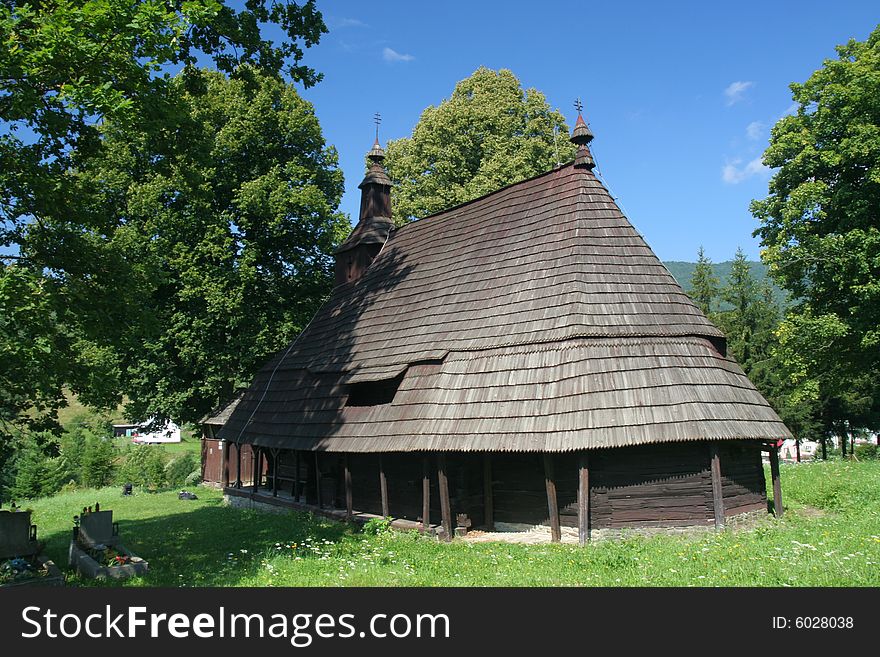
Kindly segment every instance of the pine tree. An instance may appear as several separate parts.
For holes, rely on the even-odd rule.
[[[698,260],[691,277],[691,289],[690,296],[707,317],[712,313],[712,308],[719,294],[719,281],[714,273],[711,260],[706,255],[701,245],[698,252]]]

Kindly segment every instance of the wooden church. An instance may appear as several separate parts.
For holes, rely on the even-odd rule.
[[[223,440],[226,494],[296,507],[333,510],[338,515],[382,515],[451,539],[459,525],[486,529],[547,524],[558,541],[562,526],[577,527],[582,544],[594,529],[645,526],[722,525],[729,516],[767,508],[761,451],[769,451],[777,475],[775,443],[791,434],[726,350],[726,338],[697,308],[623,214],[596,175],[588,145],[593,136],[580,114],[571,138],[578,148],[575,161],[459,206],[395,229],[391,219],[390,186],[378,140],[369,153],[358,224],[336,253],[336,288],[301,336],[264,366],[217,434]],[[253,472],[262,473],[249,488],[241,485],[242,447],[253,449]],[[775,510],[782,512],[777,476]]]

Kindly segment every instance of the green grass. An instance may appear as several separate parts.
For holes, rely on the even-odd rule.
[[[753,529],[692,536],[667,535],[598,542],[583,548],[565,545],[526,545],[456,542],[445,544],[410,533],[389,532],[368,536],[340,523],[317,520],[306,514],[270,514],[224,507],[220,491],[198,487],[199,501],[178,501],[175,491],[154,494],[138,491],[130,498],[121,497],[117,488],[68,493],[30,503],[48,554],[64,567],[74,513],[96,502],[114,510],[125,544],[150,562],[151,571],[146,577],[124,583],[129,586],[303,586],[307,585],[422,586],[462,585],[467,586],[878,586],[880,580],[880,462],[833,462],[783,466],[782,471],[786,515],[780,520],[768,516]],[[69,583],[89,584],[69,575]]]

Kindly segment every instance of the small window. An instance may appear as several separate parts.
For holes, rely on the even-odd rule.
[[[399,386],[403,379],[404,374],[403,373],[392,379],[388,379],[350,384],[348,391],[348,399],[345,406],[362,407],[390,404],[393,400]]]

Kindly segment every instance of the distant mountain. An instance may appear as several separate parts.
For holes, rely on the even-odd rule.
[[[688,294],[691,287],[691,278],[697,263],[678,261],[667,261],[663,263]],[[781,309],[787,305],[785,292],[779,288],[769,279],[766,265],[759,261],[748,261],[753,276],[760,282],[767,280],[771,285],[774,299]],[[733,264],[732,260],[719,263],[712,263],[714,273],[722,287],[725,285],[731,271]]]

